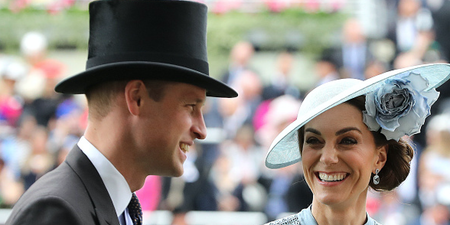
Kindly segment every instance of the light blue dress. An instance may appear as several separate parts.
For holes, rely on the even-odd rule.
[[[268,223],[265,225],[318,225],[318,224],[312,214],[311,207],[312,206],[309,207],[304,209],[298,213],[293,215],[282,218]],[[382,225],[373,219],[367,214],[368,221],[363,225]]]

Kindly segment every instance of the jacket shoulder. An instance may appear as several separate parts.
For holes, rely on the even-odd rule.
[[[74,225],[79,224],[85,224],[88,219],[94,217],[95,212],[88,194],[81,180],[71,168],[67,164],[63,163],[59,167],[40,178],[27,190],[15,205],[6,225],[31,224],[43,225],[46,224],[55,224],[55,220],[60,224]]]
[[[46,225],[55,224],[56,220],[58,224],[73,225],[79,225],[83,224],[80,217],[77,212],[70,203],[63,199],[58,197],[52,196],[48,196],[37,199],[36,201],[30,202],[25,206],[21,208],[14,209],[12,214],[5,224],[10,225],[23,225],[27,224]]]

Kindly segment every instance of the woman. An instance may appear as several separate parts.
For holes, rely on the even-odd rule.
[[[413,156],[413,148],[400,138],[405,135],[410,136],[419,132],[426,118],[430,113],[430,108],[440,94],[434,90],[450,78],[450,64],[431,64],[391,71],[363,81],[352,79],[341,79],[324,84],[310,92],[300,107],[297,119],[279,134],[272,144],[266,158],[266,166],[273,169],[288,166],[301,160],[306,182],[313,193],[312,205],[299,213],[269,223],[270,225],[283,224],[363,224],[372,225],[379,224],[366,213],[366,199],[369,186],[376,191],[390,191],[404,181],[409,172],[409,164]]]

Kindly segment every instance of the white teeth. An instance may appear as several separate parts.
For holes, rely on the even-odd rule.
[[[332,182],[339,181],[343,180],[346,176],[346,174],[344,173],[335,174],[331,174],[319,173],[319,178],[323,181]]]
[[[181,150],[186,153],[189,152],[189,145],[182,143],[180,145]]]

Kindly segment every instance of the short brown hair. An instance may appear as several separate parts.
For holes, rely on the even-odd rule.
[[[379,147],[387,146],[387,160],[384,166],[380,171],[378,175],[380,176],[380,183],[376,185],[373,183],[373,179],[370,180],[369,186],[377,191],[389,191],[399,186],[407,177],[410,171],[410,163],[413,157],[414,153],[413,147],[405,141],[401,139],[398,142],[394,140],[387,140],[385,136],[378,131],[372,131],[376,146]],[[361,110],[361,112],[365,110],[365,96],[360,96],[345,102],[356,107]],[[298,138],[300,153],[301,155],[304,139],[304,126],[298,130]],[[372,174],[371,178],[375,175]]]
[[[117,81],[111,81],[102,83],[89,87],[86,92],[86,96],[88,103],[89,115],[96,119],[100,119],[106,116],[110,111],[114,103],[113,99],[115,99],[125,88],[129,80],[119,80]],[[151,80],[143,80],[144,83],[148,91],[149,97],[156,101],[160,101],[164,96],[165,91],[167,84],[171,81]]]

